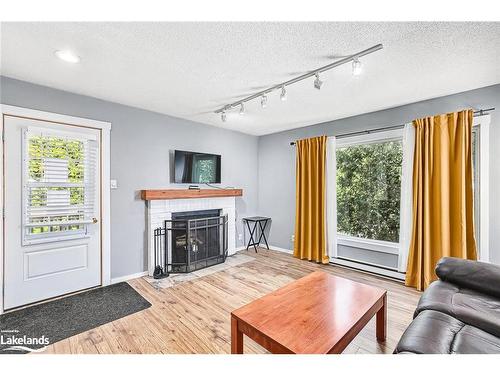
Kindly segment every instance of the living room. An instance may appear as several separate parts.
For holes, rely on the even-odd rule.
[[[73,20],[62,12],[59,21],[15,18],[1,21],[0,101],[2,113],[2,240],[0,248],[0,353],[49,354],[20,356],[57,358],[57,354],[443,354],[500,354],[500,249],[500,196],[496,193],[500,177],[500,117],[500,22],[460,19],[432,22],[385,20],[369,21],[320,21],[236,22],[229,12],[224,22],[174,21],[108,22],[92,19]]]

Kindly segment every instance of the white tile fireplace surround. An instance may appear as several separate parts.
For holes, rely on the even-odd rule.
[[[235,211],[235,197],[213,197],[211,198],[168,199],[152,200],[147,200],[148,224],[148,272],[149,276],[153,276],[154,264],[154,250],[153,246],[154,232],[156,228],[164,226],[164,220],[170,220],[173,213],[177,212],[196,211],[203,210],[220,209],[222,215],[228,214],[228,255],[234,254],[236,249],[235,244],[235,222],[236,218]]]

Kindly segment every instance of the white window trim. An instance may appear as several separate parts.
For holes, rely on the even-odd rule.
[[[338,245],[337,240],[338,236],[337,229],[337,206],[336,183],[336,138],[332,136],[327,138],[327,144],[326,153],[327,157],[326,172],[326,204],[325,217],[327,228],[327,252],[330,259],[338,257]]]
[[[400,243],[369,239],[345,235],[337,232],[337,246],[341,245],[359,248],[359,249],[390,254],[399,255],[399,251]],[[387,142],[394,140],[403,140],[403,128],[391,130],[382,131],[342,138],[336,140],[336,148],[340,150],[340,148],[372,143]]]
[[[3,155],[3,128],[4,124],[3,120],[6,115],[70,125],[82,126],[101,130],[101,184],[102,188],[101,195],[101,278],[103,286],[111,284],[111,251],[110,220],[110,139],[111,123],[95,120],[64,115],[8,105],[0,104],[2,119],[2,142],[0,142],[0,206],[2,210],[0,230],[0,235],[3,240],[4,219],[3,214],[4,204],[3,200],[4,194],[3,188],[4,184]],[[3,306],[3,293],[4,287],[3,283],[4,259],[4,244],[2,239],[0,242],[0,314],[4,313]]]
[[[341,245],[346,246],[359,248],[365,250],[373,251],[383,253],[398,255],[399,253],[399,243],[377,240],[361,238],[339,234],[337,236],[337,245]]]
[[[474,117],[473,126],[480,126],[479,137],[479,192],[480,196],[479,239],[480,246],[478,250],[478,257],[480,261],[490,262],[489,245],[489,178],[489,130],[491,119],[491,115],[480,116]]]
[[[389,130],[383,131],[378,131],[371,133],[359,135],[352,136],[343,138],[337,138],[336,143],[337,149],[345,147],[353,146],[357,145],[374,143],[383,142],[388,142],[392,140],[402,140],[403,136],[403,127],[400,129]]]

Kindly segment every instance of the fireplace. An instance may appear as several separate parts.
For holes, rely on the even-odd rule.
[[[227,236],[228,232],[228,215],[222,215],[221,209],[204,210],[181,212],[172,212],[170,220],[164,220],[164,228],[157,228],[154,233],[155,237],[154,245],[155,257],[155,278],[164,277],[171,273],[185,273],[194,271],[225,262],[227,256],[228,242]]]

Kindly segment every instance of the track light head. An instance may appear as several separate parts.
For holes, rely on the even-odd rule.
[[[267,97],[266,95],[262,95],[261,100],[261,104],[262,108],[266,108],[267,106]]]
[[[286,101],[287,99],[287,94],[284,84],[281,89],[280,100],[282,101]]]
[[[240,107],[239,114],[242,115],[246,114],[245,113],[245,110],[243,102],[242,104],[241,102]]]
[[[362,63],[356,58],[354,58],[352,64],[352,72],[353,76],[359,76],[362,72]]]
[[[222,122],[226,122],[226,113],[227,112],[223,111],[221,113],[221,118]]]
[[[319,78],[319,73],[317,72],[316,71],[315,76],[314,87],[318,90],[320,90],[323,83]]]

